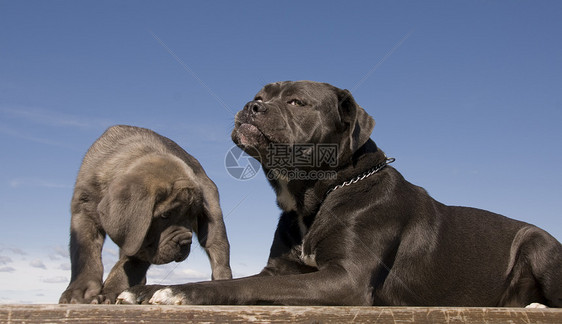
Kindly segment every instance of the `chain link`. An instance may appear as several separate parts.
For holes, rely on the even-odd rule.
[[[354,178],[335,186],[329,190],[327,192],[325,196],[329,195],[332,192],[336,190],[356,183],[367,178],[383,169],[386,165],[394,162],[396,160],[393,158],[386,158],[385,161],[370,169]]]

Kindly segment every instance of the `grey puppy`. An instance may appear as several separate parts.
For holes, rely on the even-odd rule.
[[[190,251],[193,230],[210,258],[213,279],[228,279],[232,277],[229,262],[229,245],[219,203],[219,196],[215,184],[209,179],[198,161],[169,139],[147,129],[122,125],[111,127],[91,146],[84,158],[77,178],[71,203],[71,222],[70,253],[72,268],[70,284],[60,298],[59,303],[114,303],[117,295],[128,287],[145,283],[147,270],[151,264],[164,264],[174,261],[179,262],[186,259]],[[103,269],[101,253],[106,233],[120,248],[120,258],[102,285]]]
[[[318,305],[505,306],[525,306],[535,302],[554,307],[562,307],[562,245],[548,233],[532,225],[479,209],[444,205],[433,199],[425,190],[406,181],[396,169],[388,165],[387,157],[370,138],[375,122],[355,101],[350,92],[324,83],[302,81],[298,82],[282,82],[266,85],[236,116],[232,138],[235,143],[259,159],[277,196],[277,201],[282,211],[266,267],[258,275],[234,280],[194,283],[171,286],[136,286],[122,293],[117,300],[123,303],[149,302],[157,304],[179,303],[190,304],[263,304]],[[337,146],[337,163],[322,159],[303,167],[284,163],[276,164],[276,148],[281,145],[281,158],[287,151],[297,153],[299,165],[325,144]],[[336,177],[320,177],[320,172],[335,173]]]

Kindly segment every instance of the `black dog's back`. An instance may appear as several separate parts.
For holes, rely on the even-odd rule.
[[[455,256],[469,258],[474,262],[467,263],[472,267],[456,274],[456,280],[467,280],[466,284],[470,287],[471,276],[478,276],[481,281],[479,285],[471,284],[476,289],[481,289],[484,298],[491,298],[493,290],[504,291],[501,299],[494,302],[492,298],[488,304],[500,306],[513,306],[528,305],[534,302],[556,307],[562,306],[562,245],[547,232],[535,226],[484,210],[465,207],[448,207],[450,216],[445,218],[445,224],[451,228],[447,231],[449,238],[443,246],[454,258],[455,251],[465,251],[466,256]],[[463,243],[464,249],[458,245]],[[453,267],[451,272],[456,272]],[[459,273],[465,274],[459,277]]]
[[[487,211],[468,207],[447,206],[433,200],[437,217],[434,233],[439,244],[431,245],[432,240],[428,231],[419,231],[427,237],[418,237],[424,244],[424,252],[408,250],[398,251],[403,256],[397,256],[396,260],[406,261],[404,265],[394,264],[397,270],[402,267],[415,267],[416,278],[406,276],[400,284],[407,287],[402,297],[410,296],[410,305],[435,305],[446,306],[445,300],[451,305],[480,306],[484,305],[511,306],[527,305],[536,302],[553,307],[562,307],[562,245],[545,231],[535,226]],[[386,291],[385,296],[392,296],[391,291]],[[409,246],[406,241],[402,241],[405,248]],[[410,240],[416,240],[416,236],[409,236]],[[457,287],[469,287],[462,290]],[[429,292],[426,287],[432,287]]]

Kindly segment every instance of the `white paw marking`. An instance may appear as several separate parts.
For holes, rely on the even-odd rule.
[[[304,251],[301,256],[301,259],[305,265],[312,267],[318,268],[318,266],[315,259],[315,254],[306,255],[305,256]]]
[[[548,307],[542,304],[538,303],[532,303],[528,305],[524,308],[533,308],[535,309],[548,308]]]
[[[288,181],[287,181],[283,179],[279,179],[278,181],[280,185],[279,191],[277,195],[277,200],[278,204],[283,211],[293,211],[297,209],[296,199],[292,196],[288,189]]]
[[[174,295],[171,289],[169,288],[165,288],[159,290],[155,292],[151,299],[149,300],[149,304],[166,305],[182,305],[184,302],[183,296],[179,295]]]
[[[132,293],[125,291],[126,292],[122,292],[117,298],[116,304],[136,304],[136,296]]]

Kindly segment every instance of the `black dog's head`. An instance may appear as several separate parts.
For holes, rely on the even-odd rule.
[[[349,91],[337,88],[329,84],[309,81],[286,81],[269,84],[259,91],[252,101],[248,102],[242,110],[236,114],[235,127],[232,133],[232,140],[241,148],[258,159],[263,164],[272,144],[284,144],[291,146],[302,144],[332,144],[338,146],[338,157],[339,163],[349,160],[354,152],[360,147],[367,142],[373,129],[375,122],[356,102]]]
[[[185,260],[189,254],[192,238],[192,229],[195,217],[200,211],[193,209],[202,204],[196,180],[191,170],[178,158],[171,156],[148,155],[141,158],[128,170],[112,181],[105,195],[97,207],[103,227],[112,240],[120,247],[125,254],[155,264],[162,264],[174,261],[179,262]]]

